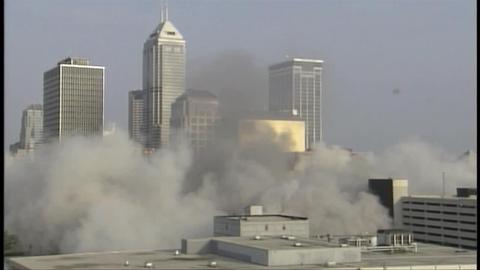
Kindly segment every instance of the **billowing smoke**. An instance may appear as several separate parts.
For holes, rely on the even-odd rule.
[[[200,188],[195,194],[180,194],[182,185],[191,162],[191,155],[188,147],[181,145],[173,149],[167,149],[156,154],[148,161],[143,158],[141,153],[121,132],[119,135],[105,137],[103,141],[78,138],[65,143],[60,146],[37,153],[34,160],[28,159],[16,160],[7,166],[5,178],[6,202],[6,229],[18,235],[22,243],[28,246],[31,242],[33,251],[38,253],[60,251],[64,252],[94,250],[110,250],[178,247],[180,237],[209,235],[211,231],[212,215],[221,214]]]
[[[311,230],[314,234],[373,232],[377,229],[391,226],[387,212],[366,189],[368,178],[379,176],[404,177],[410,179],[410,190],[414,193],[441,189],[441,181],[437,181],[437,172],[446,171],[452,187],[458,185],[475,186],[476,170],[471,163],[451,157],[435,147],[418,141],[398,144],[377,155],[373,153],[357,156],[339,147],[318,145],[315,151],[303,157],[283,153],[280,146],[273,144],[263,144],[250,147],[240,147],[219,143],[199,162],[194,163],[188,144],[181,142],[168,149],[160,150],[147,160],[121,131],[100,140],[77,138],[37,152],[34,159],[25,158],[6,161],[5,178],[5,224],[8,231],[19,236],[21,242],[35,254],[58,252],[170,248],[179,246],[181,238],[211,236],[213,215],[236,212],[249,204],[263,204],[267,212],[309,216],[311,223]]]
[[[259,66],[254,56],[247,52],[242,50],[227,50],[204,58],[189,62],[188,67],[190,71],[187,77],[189,85],[196,89],[207,90],[218,96],[219,100],[220,111],[222,115],[227,115],[236,114],[245,110],[259,110],[266,109],[268,104],[267,94],[268,84],[268,71],[266,66]]]
[[[476,186],[476,162],[460,160],[429,144],[416,140],[395,145],[378,154],[368,153],[357,155],[339,147],[319,144],[313,152],[298,155],[285,153],[282,144],[289,142],[289,138],[284,138],[278,143],[273,142],[268,132],[249,145],[240,147],[227,135],[219,136],[214,144],[204,156],[194,158],[189,145],[182,140],[169,148],[160,150],[146,159],[138,146],[129,141],[120,129],[114,135],[106,136],[102,140],[75,138],[58,145],[37,150],[34,159],[26,158],[11,159],[5,154],[5,229],[18,236],[25,249],[37,254],[110,250],[179,248],[181,238],[212,236],[213,216],[241,211],[248,204],[263,204],[266,212],[308,216],[312,234],[333,234],[370,232],[390,226],[391,220],[376,198],[367,192],[367,180],[373,177],[396,177],[409,179],[411,193],[441,192],[441,174],[445,171],[449,195],[453,193],[456,186]],[[266,70],[263,76],[254,63],[253,58],[241,52],[228,52],[211,60],[209,64],[201,65],[192,80],[196,88],[212,91],[219,96],[222,114],[234,115],[244,109],[264,109],[266,102]]]

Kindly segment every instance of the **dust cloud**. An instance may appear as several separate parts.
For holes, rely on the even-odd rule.
[[[311,153],[298,156],[284,153],[279,145],[265,144],[242,148],[235,145],[218,143],[200,162],[195,162],[188,144],[183,140],[169,148],[160,150],[148,158],[143,157],[137,145],[129,141],[125,132],[119,131],[113,135],[99,139],[75,138],[58,145],[45,147],[37,152],[34,159],[29,158],[7,159],[5,169],[5,228],[19,237],[25,248],[33,254],[44,254],[91,251],[171,248],[178,247],[181,238],[211,236],[213,216],[237,212],[248,204],[263,204],[267,213],[279,213],[309,216],[312,234],[373,232],[377,229],[391,226],[387,212],[367,190],[367,178],[381,176],[400,176],[410,179],[410,191],[414,193],[441,189],[437,173],[443,170],[447,172],[452,194],[456,185],[475,186],[476,169],[471,162],[454,159],[435,147],[418,141],[398,144],[377,155],[370,153],[355,155],[340,147],[321,144]]]

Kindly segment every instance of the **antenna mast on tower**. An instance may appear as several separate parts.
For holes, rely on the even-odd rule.
[[[168,1],[166,1],[165,4],[165,21],[168,21]]]
[[[161,10],[160,16],[161,14],[160,18],[161,16],[161,23],[165,22],[164,21],[164,4],[163,0],[160,1],[161,5],[161,9],[160,12]]]

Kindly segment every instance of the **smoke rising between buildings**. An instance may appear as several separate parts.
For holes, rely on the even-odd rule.
[[[212,215],[233,213],[248,204],[264,204],[267,213],[285,213],[310,216],[312,234],[367,232],[390,226],[387,210],[383,208],[375,197],[367,192],[367,180],[371,177],[388,174],[408,178],[413,192],[434,191],[441,189],[441,181],[436,181],[435,171],[445,170],[450,177],[448,192],[452,193],[457,185],[475,186],[476,172],[474,165],[464,160],[452,159],[440,149],[419,141],[398,144],[379,154],[352,155],[350,151],[334,146],[318,145],[309,158],[301,158],[292,169],[287,166],[289,158],[276,144],[240,148],[236,145],[219,143],[200,163],[194,161],[188,144],[181,140],[169,148],[159,150],[147,160],[140,154],[136,145],[121,131],[102,140],[76,138],[36,153],[35,159],[24,158],[5,162],[5,229],[19,236],[21,243],[34,254],[63,252],[165,248],[177,247],[180,238],[211,235]]]

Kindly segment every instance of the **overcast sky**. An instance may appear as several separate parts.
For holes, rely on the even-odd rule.
[[[286,56],[321,59],[325,61],[323,77],[324,94],[324,138],[327,143],[340,145],[360,151],[376,151],[405,139],[418,138],[459,154],[468,149],[476,149],[476,3],[472,0],[391,1],[321,0],[312,1],[300,0],[209,0],[169,0],[169,18],[183,35],[187,43],[187,87],[211,90],[229,102],[235,97],[233,103],[246,108],[257,109],[267,108],[268,78],[268,66],[286,59]],[[43,85],[43,72],[55,66],[58,61],[70,55],[88,58],[92,64],[106,66],[105,122],[115,122],[119,128],[127,129],[127,91],[141,88],[142,56],[143,43],[160,21],[160,0],[87,0],[77,1],[55,0],[5,0],[5,147],[18,140],[22,110],[31,103],[42,103]]]

